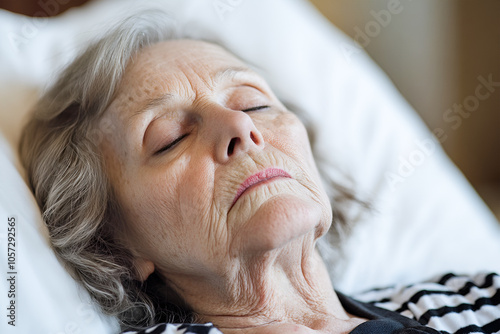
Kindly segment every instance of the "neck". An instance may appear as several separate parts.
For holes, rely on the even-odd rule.
[[[276,332],[283,332],[283,326],[299,326],[304,329],[315,330],[342,328],[348,323],[346,332],[350,331],[352,319],[343,309],[334,291],[322,259],[314,248],[314,240],[312,236],[310,240],[295,240],[282,249],[249,256],[243,259],[237,259],[229,272],[211,277],[184,278],[173,281],[177,289],[186,301],[191,306],[202,322],[211,322],[226,333],[237,332],[262,332],[265,327]]]

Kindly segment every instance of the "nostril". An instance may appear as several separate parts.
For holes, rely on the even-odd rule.
[[[260,146],[263,144],[263,140],[262,135],[258,132],[251,131],[250,133],[250,137],[252,141],[255,145]]]
[[[236,145],[239,140],[240,139],[236,137],[231,139],[229,144],[228,147],[227,151],[227,155],[230,156],[233,154],[234,150],[234,149]]]
[[[253,132],[253,130],[250,134],[250,137],[253,142],[257,144],[258,144],[258,140],[255,136]]]

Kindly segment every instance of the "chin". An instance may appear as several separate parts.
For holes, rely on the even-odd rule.
[[[246,221],[237,233],[236,238],[233,243],[242,254],[257,253],[265,252],[275,250],[285,246],[296,239],[312,233],[317,237],[325,233],[329,225],[326,220],[325,208],[319,203],[309,198],[302,198],[298,196],[290,194],[285,194],[272,197],[261,204],[254,214]]]

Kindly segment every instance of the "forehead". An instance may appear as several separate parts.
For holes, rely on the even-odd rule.
[[[213,86],[220,73],[228,74],[227,69],[235,69],[246,70],[247,74],[251,72],[247,66],[240,60],[220,46],[202,41],[190,40],[173,40],[152,45],[140,51],[127,67],[116,95],[110,109],[127,110],[142,109],[146,102],[171,92],[178,93],[187,93],[191,92],[197,94],[202,89]],[[233,73],[238,71],[228,71]]]
[[[217,70],[227,67],[236,66],[246,66],[241,61],[221,47],[210,43],[200,41],[188,40],[175,40],[159,43],[142,50],[126,69],[121,88],[134,87],[142,85],[151,85],[156,86],[186,79],[192,81],[199,79],[205,81],[210,81]]]

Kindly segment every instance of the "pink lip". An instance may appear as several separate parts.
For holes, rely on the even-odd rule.
[[[235,197],[231,206],[232,207],[235,203],[243,194],[246,191],[253,186],[259,183],[275,178],[279,177],[292,178],[287,172],[279,168],[268,168],[253,175],[249,177],[242,183],[238,189]]]

